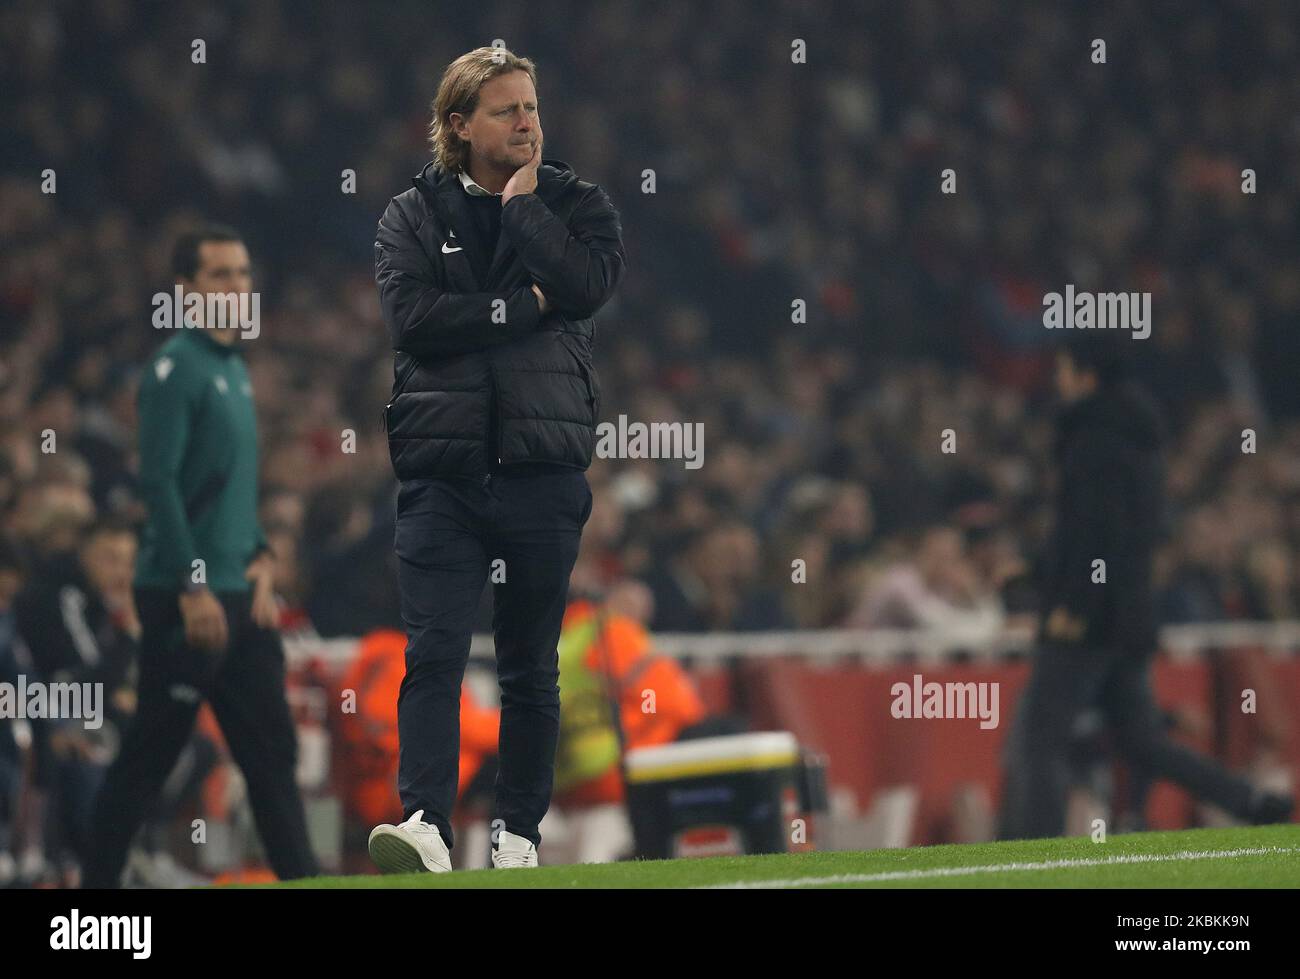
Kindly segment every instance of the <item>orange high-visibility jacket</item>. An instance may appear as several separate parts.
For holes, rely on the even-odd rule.
[[[617,697],[620,721],[627,749],[672,742],[684,728],[703,720],[707,712],[694,683],[674,658],[655,653],[649,633],[632,618],[607,614],[602,631],[589,648],[583,662],[588,671],[601,675]],[[624,795],[620,766],[616,762],[600,775],[557,794],[559,804],[579,805],[621,801]],[[599,607],[582,599],[569,604],[561,627],[564,631],[578,626],[599,613]],[[564,673],[560,679],[563,712]]]
[[[401,819],[402,809],[397,792],[398,737],[397,700],[405,670],[406,637],[398,631],[384,629],[372,631],[360,640],[358,655],[340,681],[340,692],[354,690],[356,713],[342,713],[340,724],[340,792],[351,815],[369,825]],[[463,684],[460,709],[461,723],[458,794],[464,791],[486,757],[496,753],[500,711],[480,705]]]

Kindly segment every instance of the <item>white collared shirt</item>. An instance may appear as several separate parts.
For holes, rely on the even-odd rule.
[[[473,196],[502,196],[502,193],[494,193],[487,190],[473,180],[463,168],[458,174],[461,182],[466,192]]]

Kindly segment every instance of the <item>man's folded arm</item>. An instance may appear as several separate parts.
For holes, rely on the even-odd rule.
[[[397,205],[391,204],[380,222],[375,243],[376,275],[381,307],[393,348],[421,358],[460,354],[514,340],[536,328],[540,317],[538,300],[529,286],[505,292],[454,293],[442,290],[434,280],[432,263]]]
[[[574,233],[534,193],[514,195],[502,209],[502,230],[510,236],[523,264],[548,300],[560,311],[574,318],[586,318],[592,315],[611,297],[626,266],[626,255],[622,244],[620,219],[608,197],[599,187],[594,187],[573,214]]]

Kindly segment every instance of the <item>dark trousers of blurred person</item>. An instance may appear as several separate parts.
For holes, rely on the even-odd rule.
[[[1151,658],[1077,645],[1048,643],[1038,653],[1029,684],[1022,695],[1008,750],[1007,777],[999,836],[1003,839],[1056,837],[1065,833],[1068,796],[1076,777],[1071,759],[1077,720],[1093,707],[1099,707],[1106,717],[1115,751],[1139,777],[1168,780],[1235,816],[1252,822],[1259,820],[1262,798],[1248,780],[1229,772],[1218,763],[1171,740],[1153,694],[1150,676]]]
[[[468,660],[474,619],[486,581],[494,581],[493,629],[502,707],[492,825],[540,844],[539,825],[551,802],[559,729],[558,642],[567,599],[569,578],[577,557],[582,530],[591,513],[592,495],[584,471],[524,467],[525,472],[474,477],[403,480],[399,493],[396,538],[402,613],[408,637],[405,675],[397,701],[400,743],[398,785],[405,819],[423,809],[425,822],[437,827],[448,849],[454,845],[451,817],[458,785],[460,691]]]
[[[283,647],[277,632],[257,625],[251,618],[251,592],[217,592],[227,617],[230,641],[220,654],[187,643],[175,590],[136,588],[137,608],[143,628],[137,714],[125,733],[120,752],[109,769],[96,802],[84,887],[117,888],[133,837],[153,808],[161,789],[190,738],[201,702],[208,700],[247,785],[248,798],[268,861],[280,879],[310,876],[319,872],[308,842],[305,815],[295,780],[297,746],[295,729],[285,696]]]

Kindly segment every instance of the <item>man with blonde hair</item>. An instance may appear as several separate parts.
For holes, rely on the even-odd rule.
[[[384,411],[392,464],[400,482],[396,534],[402,612],[407,635],[406,672],[399,695],[399,789],[405,821],[377,827],[370,836],[371,857],[384,872],[451,870],[452,812],[457,784],[459,702],[475,613],[489,574],[494,586],[493,624],[501,695],[500,753],[492,827],[494,867],[537,866],[538,825],[550,804],[559,721],[557,644],[572,570],[593,499],[585,474],[593,456],[600,397],[591,352],[595,312],[609,300],[626,266],[618,214],[600,186],[579,179],[568,164],[544,158],[534,63],[502,48],[480,47],[447,66],[435,97],[430,135],[435,158],[386,209],[375,242],[377,286],[395,357],[393,395]]]

